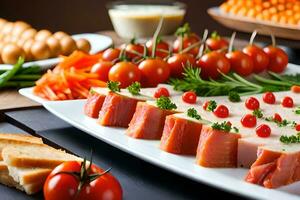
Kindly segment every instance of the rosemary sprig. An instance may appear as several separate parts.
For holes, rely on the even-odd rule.
[[[256,82],[251,82],[247,80],[235,73],[230,74],[228,75],[222,74],[222,78],[219,80],[205,80],[200,77],[200,69],[196,67],[188,66],[184,70],[184,75],[183,79],[171,79],[169,84],[173,85],[175,90],[186,91],[194,91],[200,96],[220,96],[227,95],[231,92],[235,92],[242,96],[254,94],[261,93],[268,91],[274,92],[279,91],[285,91],[290,89],[293,84],[281,81],[264,78],[260,76],[254,75]]]

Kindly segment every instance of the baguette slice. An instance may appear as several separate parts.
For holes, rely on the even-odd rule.
[[[53,148],[44,144],[33,144],[29,145],[19,145],[6,147],[2,150],[2,154],[4,161],[8,166],[26,168],[53,168],[62,163],[66,161],[82,161],[82,159],[76,156],[69,154],[64,151]]]
[[[2,155],[2,149],[8,146],[12,146],[22,144],[43,144],[43,142],[41,138],[35,137],[29,135],[21,134],[20,134],[2,133],[0,133],[0,160],[3,160]]]

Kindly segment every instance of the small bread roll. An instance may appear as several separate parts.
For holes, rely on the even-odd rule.
[[[59,55],[60,54],[62,50],[61,48],[60,41],[53,36],[52,36],[48,38],[46,42],[49,48],[51,53],[51,57],[55,57]]]
[[[26,40],[22,38],[18,38],[17,42],[16,43],[19,47],[23,48],[23,46],[26,41]]]
[[[84,52],[89,53],[90,49],[91,49],[91,45],[90,45],[89,41],[83,38],[80,38],[82,39],[78,39],[76,42],[76,45],[78,49]]]
[[[11,36],[9,35],[5,35],[2,41],[7,43],[11,41]]]
[[[33,55],[31,53],[31,48],[34,42],[34,41],[33,39],[29,39],[25,41],[22,47],[23,47],[23,49],[25,53],[26,62],[27,61],[29,61],[33,59]]]
[[[36,60],[40,60],[49,58],[51,55],[50,49],[49,48],[47,44],[45,43],[47,42],[41,41],[35,41],[31,47],[31,53],[35,61]]]
[[[38,31],[36,35],[35,36],[35,40],[38,41],[43,41],[45,42],[51,35],[52,37],[52,33],[48,30],[45,29]]]
[[[11,33],[12,29],[13,29],[14,23],[10,22],[8,22],[4,24],[2,31],[2,33],[7,35]]]
[[[2,50],[7,43],[4,42],[0,42],[0,56],[1,58],[1,54]]]
[[[26,30],[22,33],[21,38],[26,39],[24,40],[30,39],[34,39],[36,34],[37,34],[37,30],[33,28],[30,28]]]
[[[53,34],[53,35],[56,39],[61,40],[63,37],[68,36],[70,36],[66,33],[61,31],[59,31]]]
[[[6,22],[8,21],[2,18],[0,18],[0,33],[1,31],[1,30]]]
[[[74,51],[77,49],[76,43],[70,36],[67,36],[63,37],[60,41],[60,42],[62,50],[62,54],[67,56],[68,55],[69,55]]]
[[[17,43],[19,39],[17,36],[13,35],[11,35],[10,38],[10,42],[16,44],[17,44]]]
[[[19,57],[25,57],[25,54],[23,50],[15,44],[11,43],[8,44],[3,47],[1,54],[2,61],[6,64],[15,64],[17,61]]]
[[[4,39],[5,35],[1,33],[0,34],[0,41],[2,41]]]
[[[26,30],[30,28],[31,26],[25,22],[22,21],[18,21],[14,23],[14,26],[12,31],[12,35],[14,35],[18,37]]]

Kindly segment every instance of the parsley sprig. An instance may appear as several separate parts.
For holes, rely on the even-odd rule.
[[[129,86],[127,88],[129,92],[133,95],[139,95],[140,94],[141,84],[139,82],[135,82],[133,83]]]
[[[120,82],[112,81],[108,81],[107,84],[108,89],[112,92],[120,92],[120,88],[119,85],[120,87]]]
[[[240,96],[237,92],[233,91],[230,91],[228,95],[228,99],[232,102],[240,102],[241,101],[241,97]]]
[[[211,127],[216,130],[224,131],[225,132],[229,132],[234,131],[232,132],[238,133],[239,131],[240,130],[236,127],[232,127],[231,123],[227,121],[223,121],[225,122],[219,123],[217,122],[212,124]]]
[[[300,115],[300,107],[297,107],[295,111],[294,109],[294,113],[298,115]]]
[[[278,127],[282,127],[291,126],[293,129],[296,125],[296,122],[294,121],[289,121],[286,119],[281,120],[283,121],[278,121],[272,117],[266,117],[265,120],[267,121],[276,123]]]
[[[212,112],[216,109],[217,105],[216,101],[212,100],[210,100],[206,109],[208,111]]]
[[[172,102],[170,98],[163,96],[159,97],[156,101],[156,104],[159,108],[167,110],[170,110],[177,109],[177,108],[176,104]]]
[[[193,118],[197,120],[201,120],[202,119],[200,115],[198,114],[197,110],[193,108],[189,108],[187,111],[187,116]]]
[[[251,113],[258,118],[262,118],[263,117],[263,113],[261,109],[256,109]]]
[[[295,134],[297,135],[293,135],[289,136],[285,135],[280,136],[279,140],[281,140],[279,141],[285,144],[298,143],[300,143],[300,133]]]

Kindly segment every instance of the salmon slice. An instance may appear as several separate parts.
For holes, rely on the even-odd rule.
[[[165,151],[170,153],[179,154],[196,155],[197,147],[202,127],[202,124],[197,122],[192,121],[187,119],[177,117],[176,115],[170,115],[166,117],[166,119],[161,140],[160,148]]]
[[[105,126],[128,127],[128,125],[133,116],[137,103],[139,100],[132,98],[127,97],[122,95],[111,92],[106,96],[101,109],[99,113],[98,123],[104,126]]]
[[[297,148],[295,145],[278,145],[274,146],[267,146],[259,148],[258,157],[251,167],[245,179],[246,181],[250,183],[262,185],[267,188],[276,188],[293,183],[300,180],[300,151],[294,151],[295,149],[299,149],[299,144]]]
[[[161,109],[153,105],[151,105],[145,102],[138,102],[136,109],[136,110],[132,119],[126,132],[127,135],[134,138],[143,139],[148,139],[157,140],[161,138],[164,126],[165,119],[167,115],[170,115],[175,113],[174,111],[166,110]]]
[[[87,101],[84,106],[84,114],[92,118],[98,118],[100,110],[101,110],[104,100],[106,96],[106,95],[95,93],[90,93],[87,99]]]
[[[237,155],[238,139],[241,138],[241,135],[236,133],[232,133],[216,130],[207,125],[203,125],[198,145],[196,159],[196,163],[204,167],[237,167]]]

